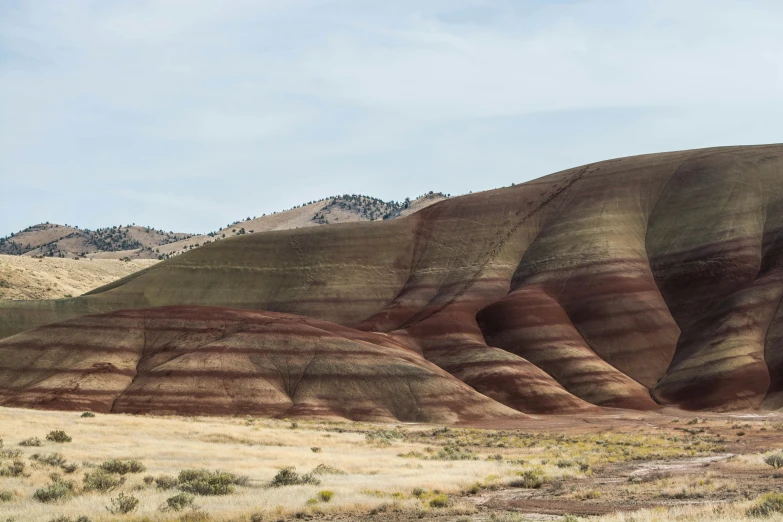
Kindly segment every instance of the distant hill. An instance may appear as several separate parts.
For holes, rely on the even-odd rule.
[[[411,213],[447,198],[445,194],[430,192],[413,200],[407,199],[402,202],[386,201],[362,195],[342,195],[311,202],[283,211],[237,221],[208,234],[195,235],[132,225],[89,230],[71,226],[47,223],[35,225],[0,239],[0,254],[16,256],[72,258],[81,257],[100,259],[165,259],[211,242],[231,236],[274,230],[282,230],[350,222],[394,219]]]
[[[192,234],[168,232],[147,227],[133,226],[117,226],[95,230],[90,230],[56,224],[45,223],[32,226],[5,238],[0,238],[0,254],[52,257],[63,257],[84,256],[104,252],[134,252],[134,257],[149,258],[158,257],[152,252],[155,247],[191,238]]]
[[[46,258],[36,259],[26,256],[16,256],[0,255],[0,301],[10,300],[60,299],[80,295],[90,290],[117,280],[154,264],[158,260],[134,260],[130,261],[108,260]]]

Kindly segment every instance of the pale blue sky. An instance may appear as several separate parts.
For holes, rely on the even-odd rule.
[[[131,222],[179,231],[204,232],[248,215],[259,215],[338,193],[360,193],[397,200],[432,190],[458,194],[517,183],[579,164],[633,154],[710,146],[783,142],[783,2],[697,0],[557,1],[421,0],[129,1],[7,0],[0,2],[0,236],[44,220],[90,228]]]

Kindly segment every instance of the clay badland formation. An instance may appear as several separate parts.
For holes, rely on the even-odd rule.
[[[605,161],[561,172],[522,185],[449,199],[395,220],[269,232],[229,238],[158,264],[80,297],[62,301],[0,302],[0,404],[44,408],[92,408],[103,411],[339,416],[355,419],[455,422],[512,419],[531,413],[572,413],[615,407],[653,410],[665,404],[687,409],[776,409],[783,406],[783,234],[783,145],[721,148],[649,155]]]

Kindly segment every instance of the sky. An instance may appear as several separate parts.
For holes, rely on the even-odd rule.
[[[46,221],[92,228],[130,223],[199,234],[248,216],[256,216],[336,194],[350,193],[399,200],[434,190],[454,195],[510,185],[590,162],[637,154],[715,146],[783,142],[783,2],[711,0],[537,0],[135,0],[131,1],[3,0],[0,4],[0,236]]]

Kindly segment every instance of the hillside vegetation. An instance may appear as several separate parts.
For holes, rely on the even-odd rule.
[[[45,223],[35,225],[0,239],[0,255],[71,258],[76,257],[86,257],[100,259],[164,259],[227,237],[260,232],[310,227],[328,224],[392,219],[409,214],[446,198],[445,194],[430,192],[413,200],[407,199],[403,202],[386,201],[362,195],[342,195],[308,203],[268,215],[238,220],[207,234],[195,235],[133,225],[115,226],[93,230],[83,229],[73,226]]]

